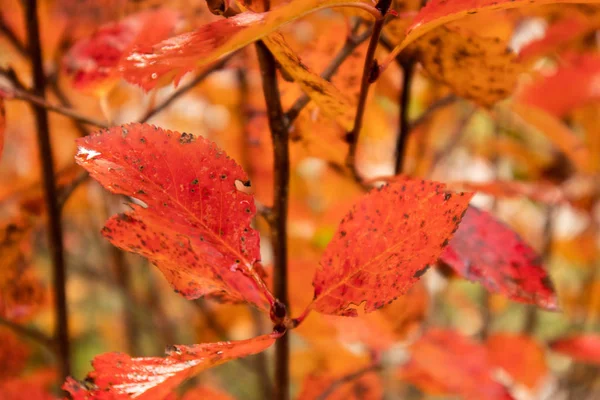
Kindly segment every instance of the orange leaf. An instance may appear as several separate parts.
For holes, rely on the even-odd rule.
[[[425,390],[438,394],[449,394],[462,396],[466,400],[484,399],[488,400],[497,399],[507,400],[512,398],[504,387],[493,379],[493,366],[488,358],[487,351],[485,347],[451,330],[432,329],[410,347],[411,361],[400,369],[400,377],[416,385]]]
[[[429,265],[435,262],[457,227],[472,195],[468,193],[453,194],[445,191],[445,185],[428,181],[406,180],[394,182],[364,196],[342,220],[334,237],[323,254],[320,265],[313,280],[315,298],[310,307],[322,313],[349,316],[357,316],[356,306],[365,302],[365,312],[371,312],[394,300],[398,296],[404,294],[426,271]]]
[[[600,335],[594,334],[580,334],[582,335],[573,336],[556,340],[550,344],[551,349],[555,351],[566,355],[579,362],[600,365]]]
[[[282,67],[300,86],[305,93],[319,106],[328,117],[336,119],[342,127],[349,131],[353,128],[355,108],[347,99],[347,97],[330,82],[322,78],[307,67],[286,43],[284,37],[278,33],[270,35],[263,39],[264,42]]]
[[[488,0],[430,0],[419,12],[407,30],[407,34],[404,39],[393,51],[390,55],[387,60],[391,60],[408,45],[423,35],[440,26],[450,22],[455,21],[468,15],[496,10],[517,8],[535,5],[569,3],[599,3],[600,0]]]
[[[523,103],[513,103],[510,108],[516,115],[520,117],[527,126],[537,130],[548,138],[558,149],[562,151],[578,170],[582,172],[590,172],[591,168],[591,157],[588,150],[585,145],[584,141],[579,137],[561,121],[553,115],[540,108]]]
[[[90,91],[102,94],[110,90],[119,77],[117,67],[122,59],[134,46],[144,43],[154,43],[168,37],[172,32],[179,15],[171,10],[159,9],[154,11],[145,11],[128,17],[121,21],[107,24],[100,27],[91,37],[80,40],[69,50],[64,59],[67,74],[72,76],[74,86],[80,90]]]
[[[361,0],[294,0],[269,12],[262,13],[244,12],[233,17],[216,21],[203,26],[196,31],[182,34],[153,45],[137,47],[123,62],[121,66],[125,79],[148,90],[152,89],[160,80],[173,79],[177,83],[184,74],[195,68],[210,64],[226,54],[239,49],[272,33],[282,26],[311,12],[324,8],[334,7],[341,4],[347,5],[351,4],[360,5]]]
[[[467,279],[481,283],[491,292],[501,293],[513,300],[537,305],[548,310],[558,310],[557,296],[551,280],[543,266],[541,257],[519,236],[511,229],[496,219],[489,213],[471,206],[467,210],[456,233],[442,254],[440,260],[452,267],[457,273]]]
[[[516,61],[516,57],[499,39],[480,36],[466,30],[442,26],[427,33],[418,39],[413,45],[420,61],[424,68],[432,78],[448,85],[454,93],[464,98],[471,99],[484,106],[490,106],[512,94],[517,84],[517,79],[520,69]]]
[[[89,171],[91,176],[112,192],[140,199],[146,205],[131,204],[132,211],[110,218],[102,233],[117,247],[145,256],[158,267],[176,290],[190,300],[206,295],[224,295],[231,300],[251,302],[263,310],[267,310],[269,301],[265,297],[266,290],[261,278],[259,234],[249,225],[256,212],[253,196],[235,187],[247,181],[247,176],[240,166],[209,140],[186,133],[182,134],[143,124],[133,124],[115,128],[77,140],[79,150],[76,161]]]
[[[134,358],[122,353],[106,353],[96,357],[92,363],[94,370],[88,376],[87,380],[94,384],[80,383],[69,377],[62,388],[70,393],[74,400],[101,399],[121,399],[134,398],[138,400],[156,400],[163,399],[167,396],[184,381],[205,370],[229,361],[262,352],[272,345],[277,338],[277,334],[269,334],[242,341],[222,342],[192,345],[177,345],[169,347],[166,357],[144,357]]]
[[[532,389],[536,389],[548,373],[548,368],[546,365],[545,352],[543,347],[534,339],[528,336],[522,335],[503,333],[496,333],[489,336],[486,343],[490,358],[493,364],[502,368],[516,381],[521,383]]]

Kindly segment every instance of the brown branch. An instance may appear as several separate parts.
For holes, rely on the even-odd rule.
[[[348,38],[343,47],[336,55],[322,73],[321,76],[323,79],[330,80],[335,74],[344,61],[352,54],[355,49],[372,36],[372,29],[368,29],[359,36],[355,38]],[[286,115],[289,125],[297,118],[306,105],[310,102],[310,98],[306,95],[303,95],[297,99],[287,112]]]
[[[61,384],[70,374],[70,350],[66,290],[66,276],[61,217],[61,212],[58,202],[57,190],[54,178],[54,167],[47,110],[38,103],[33,109],[35,116],[38,140],[39,153],[42,168],[46,206],[48,215],[48,236],[52,259],[55,317],[55,339],[57,343],[58,368],[60,372],[58,377]],[[43,100],[45,96],[45,76],[40,38],[39,23],[37,11],[37,0],[29,0],[25,3],[25,19],[28,35],[28,46],[30,53],[35,95]]]
[[[370,86],[378,77],[379,71],[379,67],[374,58],[379,41],[380,35],[385,22],[385,17],[391,4],[391,0],[380,0],[375,7],[381,12],[382,18],[375,21],[365,59],[358,104],[354,124],[352,131],[348,133],[348,139],[350,144],[346,164],[357,182],[363,182],[356,168],[356,152],[359,139],[360,130],[361,131],[368,93]]]
[[[256,47],[262,78],[264,95],[267,106],[268,120],[273,144],[274,166],[274,196],[272,212],[270,221],[271,237],[274,253],[274,261],[273,278],[274,294],[277,299],[276,306],[272,310],[272,318],[282,320],[287,317],[288,296],[287,275],[287,224],[290,169],[289,150],[289,138],[288,125],[282,108],[277,79],[276,61],[264,43],[257,42]],[[275,344],[275,386],[273,398],[277,400],[289,400],[289,335],[284,334]]]
[[[7,319],[0,317],[0,325],[4,326],[8,328],[20,336],[26,337],[42,345],[52,352],[54,353],[56,349],[54,340],[50,337],[44,333],[33,327],[29,327],[21,325]]]
[[[364,375],[370,372],[378,370],[381,366],[378,364],[371,364],[357,371],[341,377],[332,382],[317,398],[317,400],[325,400],[337,390],[341,386],[345,384],[353,381],[360,378]]]

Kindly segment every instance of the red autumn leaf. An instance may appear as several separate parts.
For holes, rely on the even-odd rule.
[[[118,127],[77,140],[79,151],[76,157],[77,162],[89,171],[91,176],[112,192],[140,199],[145,205],[131,204],[132,211],[110,218],[102,232],[116,247],[145,256],[160,269],[176,290],[190,300],[206,295],[224,295],[231,300],[251,302],[261,309],[267,310],[269,301],[265,298],[266,288],[261,278],[259,234],[249,225],[256,212],[253,196],[236,188],[236,183],[241,185],[249,179],[240,166],[213,143],[201,137],[165,130],[146,124],[133,124]]]
[[[268,12],[261,13],[245,12],[226,19],[221,19],[205,25],[194,31],[170,38],[159,43],[146,42],[147,45],[138,46],[123,62],[120,67],[126,80],[140,86],[146,90],[150,90],[160,82],[174,78],[176,85],[183,75],[195,68],[208,65],[226,54],[239,49],[272,33],[282,26],[315,10],[342,4],[347,5],[355,3],[360,6],[361,0],[294,0]]]
[[[486,344],[491,362],[496,366],[500,367],[504,370],[517,382],[521,383],[534,390],[538,388],[541,383],[548,373],[545,356],[545,350],[536,340],[528,336],[516,334],[500,333],[495,333],[487,338]]]
[[[432,329],[410,347],[411,360],[400,369],[399,377],[416,385],[425,391],[438,394],[458,395],[467,400],[494,399],[503,400],[512,399],[506,388],[493,379],[494,367],[489,360],[486,348],[468,338],[450,330]]]
[[[160,400],[166,397],[185,380],[207,369],[235,359],[244,357],[262,352],[272,345],[279,335],[274,333],[240,341],[211,343],[186,346],[182,345],[171,346],[168,350],[166,357],[144,357],[134,358],[122,353],[106,353],[96,357],[92,363],[94,369],[82,384],[69,377],[62,388],[69,392],[74,400],[101,399],[125,399],[134,398],[138,400]]]
[[[49,369],[42,369],[28,375],[0,380],[0,397],[3,400],[58,400],[59,398],[52,393],[52,386],[55,382],[56,378],[56,371]]]
[[[395,56],[407,46],[418,38],[432,30],[440,26],[467,16],[482,12],[505,9],[519,8],[534,5],[569,3],[598,3],[600,0],[430,0],[419,12],[409,27],[403,41],[393,49],[386,61],[393,60]]]
[[[341,376],[317,374],[311,374],[306,377],[303,383],[299,394],[296,400],[317,400],[321,399],[323,395],[328,393],[327,400],[378,400],[382,399],[384,394],[382,381],[376,372],[368,372],[353,379],[343,382],[337,382],[346,376]],[[336,386],[331,391],[332,384]]]
[[[550,344],[550,348],[555,351],[566,355],[579,362],[600,365],[600,335],[596,334],[582,334],[556,340]]]
[[[565,65],[558,68],[555,72],[540,79],[523,88],[518,101],[540,108],[558,117],[563,117],[578,107],[600,100],[600,92],[597,85],[600,80],[600,57],[597,53],[565,56]]]
[[[459,275],[472,281],[479,282],[490,291],[503,294],[513,300],[526,303],[535,304],[545,309],[554,311],[558,309],[558,300],[552,283],[542,264],[541,257],[516,233],[489,213],[470,206],[464,216],[459,228],[439,259],[452,267]]]
[[[394,300],[398,296],[404,294],[426,271],[429,265],[435,262],[457,227],[472,195],[468,193],[454,194],[446,191],[444,184],[421,180],[404,180],[394,182],[364,196],[342,220],[334,237],[325,251],[313,280],[315,295],[311,308],[326,314],[358,316],[356,307],[365,301],[364,312],[371,312]]]
[[[577,12],[550,25],[542,38],[533,41],[524,46],[519,52],[519,60],[531,60],[537,57],[541,57],[556,51],[581,38],[598,27],[598,23],[597,18],[590,18],[583,14]]]
[[[117,68],[123,57],[136,45],[140,45],[144,43],[155,43],[168,37],[172,32],[178,17],[178,13],[165,9],[159,9],[154,11],[145,11],[128,17],[118,22],[109,23],[100,27],[91,37],[80,40],[72,47],[66,55],[64,61],[67,74],[72,76],[74,86],[78,89],[101,93],[111,88],[119,77]]]

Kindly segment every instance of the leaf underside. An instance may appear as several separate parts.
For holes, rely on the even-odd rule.
[[[460,226],[448,246],[441,255],[440,259],[454,269],[461,276],[472,281],[479,282],[491,292],[500,293],[516,301],[533,304],[549,310],[558,310],[558,302],[557,297],[552,283],[544,267],[540,256],[517,234],[490,214],[475,207],[470,206],[464,216]]]

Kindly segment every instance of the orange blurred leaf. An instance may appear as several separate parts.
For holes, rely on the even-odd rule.
[[[345,376],[337,376],[313,374],[306,377],[302,385],[301,391],[296,400],[319,400],[326,390],[329,390],[334,383],[333,391],[327,397],[328,400],[379,400],[383,398],[383,384],[376,372],[368,372],[356,378],[340,381]]]
[[[399,370],[399,377],[412,383],[429,393],[435,394],[458,395],[467,400],[496,399],[508,400],[512,398],[506,389],[493,378],[493,366],[490,361],[485,347],[454,331],[438,329],[432,329],[416,342],[412,344],[410,350],[411,360]]]
[[[545,356],[545,350],[536,340],[528,336],[515,334],[501,333],[494,333],[488,337],[486,344],[491,361],[495,365],[500,367],[506,371],[514,380],[523,384],[532,389],[536,389],[548,373]]]

